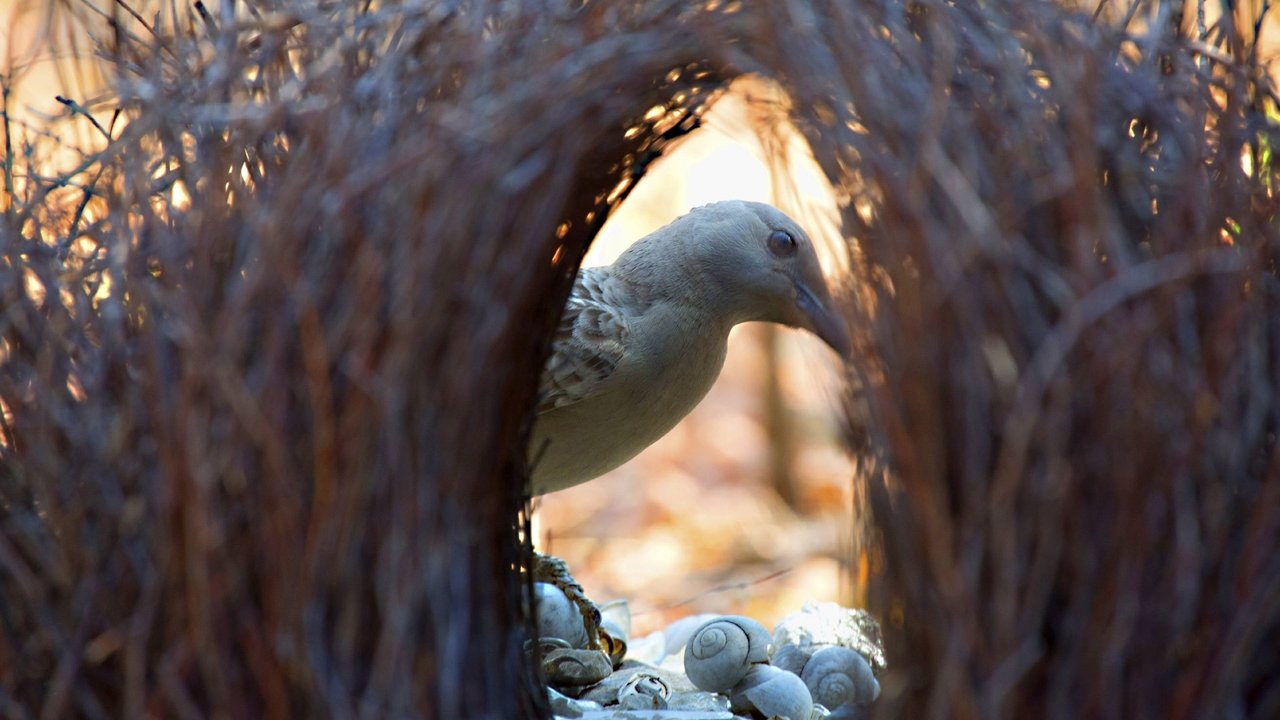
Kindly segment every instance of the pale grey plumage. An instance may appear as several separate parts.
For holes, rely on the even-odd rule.
[[[630,337],[629,316],[643,313],[643,308],[634,308],[626,296],[616,291],[610,268],[585,268],[577,276],[553,340],[553,351],[546,364],[541,382],[538,412],[543,413],[575,403],[590,396],[596,387],[614,371],[625,354]]]
[[[834,311],[810,240],[793,220],[766,204],[731,201],[701,207],[637,242],[611,266],[581,270],[563,314],[542,379],[537,417],[529,450],[535,495],[587,481],[625,462],[667,432],[699,402],[713,384],[723,364],[729,330],[737,322],[765,320],[811,329],[839,351],[847,351],[848,338],[842,321]],[[781,231],[799,246],[780,255],[772,242]]]

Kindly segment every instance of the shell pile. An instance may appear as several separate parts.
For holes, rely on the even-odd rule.
[[[726,616],[707,621],[692,634],[684,654],[684,668],[691,682],[701,690],[728,694],[733,712],[769,718],[778,717],[799,720],[822,717],[855,719],[878,697],[880,689],[870,663],[857,650],[837,645],[774,645],[771,655],[768,648],[773,639],[764,627],[749,618]]]
[[[868,707],[881,693],[875,671],[884,669],[878,626],[868,614],[831,604],[810,604],[783,619],[772,633],[752,618],[728,615],[687,618],[632,644],[625,658],[615,657],[598,668],[575,665],[588,654],[597,665],[609,655],[589,649],[579,607],[563,599],[554,586],[536,587],[539,600],[537,619],[546,675],[552,688],[552,707],[557,717],[601,720],[639,709],[653,713],[645,717],[692,717],[723,720],[739,718],[785,718],[791,720],[857,720],[868,715]],[[625,602],[603,605],[601,626],[626,647],[630,624]]]

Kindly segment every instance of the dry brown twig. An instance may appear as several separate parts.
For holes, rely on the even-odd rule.
[[[878,714],[887,717],[1271,717],[1280,707],[1274,673],[1280,612],[1280,407],[1274,92],[1227,25],[1185,40],[1161,22],[1129,34],[1041,1],[808,3],[548,2],[337,4],[279,0],[203,8],[112,6],[105,50],[121,115],[107,147],[52,183],[6,125],[6,206],[0,231],[0,714],[30,716],[533,716],[543,708],[523,652],[519,479],[539,360],[569,277],[608,208],[661,149],[675,139],[722,80],[755,71],[777,80],[839,194],[861,286],[848,309],[861,333],[860,384],[870,405],[863,482],[878,568],[872,598],[886,625],[891,664]],[[103,109],[76,97],[72,123]]]

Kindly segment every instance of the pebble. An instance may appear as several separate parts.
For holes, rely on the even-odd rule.
[[[554,716],[558,718],[579,718],[588,711],[602,710],[600,703],[574,699],[566,696],[552,688],[548,688],[548,695],[550,707]]]
[[[735,720],[735,715],[726,711],[668,710],[611,710],[591,711],[579,716],[578,720]]]
[[[637,675],[643,673],[654,676],[662,680],[673,694],[697,690],[682,673],[660,668],[634,660],[628,659],[615,671],[596,685],[586,690],[581,697],[604,705],[608,705],[616,702],[619,691]]]
[[[558,649],[550,651],[544,658],[542,665],[544,674],[549,684],[558,688],[581,687],[595,684],[608,677],[613,670],[609,657],[599,650]]]
[[[724,712],[729,710],[729,699],[722,695],[699,690],[694,690],[678,693],[674,693],[668,702],[669,709],[674,710],[712,712]]]
[[[576,700],[551,690],[552,711],[557,720],[738,720],[730,710],[730,699],[723,694],[702,691],[693,686],[683,670],[683,649],[691,634],[713,615],[687,617],[662,630],[632,641],[626,651],[626,658],[615,670],[603,652],[557,648],[544,655],[544,670],[552,684],[581,697]],[[830,603],[810,602],[778,623],[772,636],[773,666],[798,676],[815,652],[834,646],[856,650],[875,668],[883,670],[885,662],[879,626],[869,613]],[[624,602],[603,609],[611,631],[624,641],[630,630],[629,613]],[[829,715],[830,720],[857,720],[870,709],[860,702],[856,705],[839,708]],[[828,717],[826,709],[815,704],[813,717]],[[858,696],[879,694],[859,688]],[[874,675],[868,673],[868,678],[855,678],[875,683]]]

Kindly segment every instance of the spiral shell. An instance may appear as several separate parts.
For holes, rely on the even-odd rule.
[[[812,694],[813,701],[835,711],[843,708],[867,705],[878,697],[880,689],[869,664],[861,654],[849,648],[836,646],[827,646],[816,650],[805,665],[800,676]]]
[[[762,663],[768,660],[769,633],[761,624],[749,618],[738,616],[722,616],[703,624],[691,637],[685,650],[684,662],[686,674],[691,682],[700,689],[711,692],[725,692],[737,685],[754,663]]]
[[[619,667],[627,653],[631,624],[631,617],[628,603],[624,600],[614,600],[598,606],[601,616],[600,624],[597,631],[599,647],[609,656],[614,667]]]
[[[770,665],[795,674],[799,677],[813,652],[814,648],[805,648],[792,644],[779,646],[775,644],[773,653],[769,661]]]
[[[581,611],[575,603],[556,585],[549,583],[535,582],[534,587],[537,629],[540,638],[558,638],[566,642],[571,648],[585,648],[588,644],[588,637]]]
[[[640,672],[635,675],[620,688],[617,694],[618,705],[624,710],[634,710],[667,709],[668,701],[672,694],[669,684],[658,675],[646,672]]]
[[[814,701],[805,683],[796,675],[768,665],[755,665],[730,692],[731,709],[737,713],[756,713],[771,718],[777,717],[792,720],[808,720],[812,717]]]

